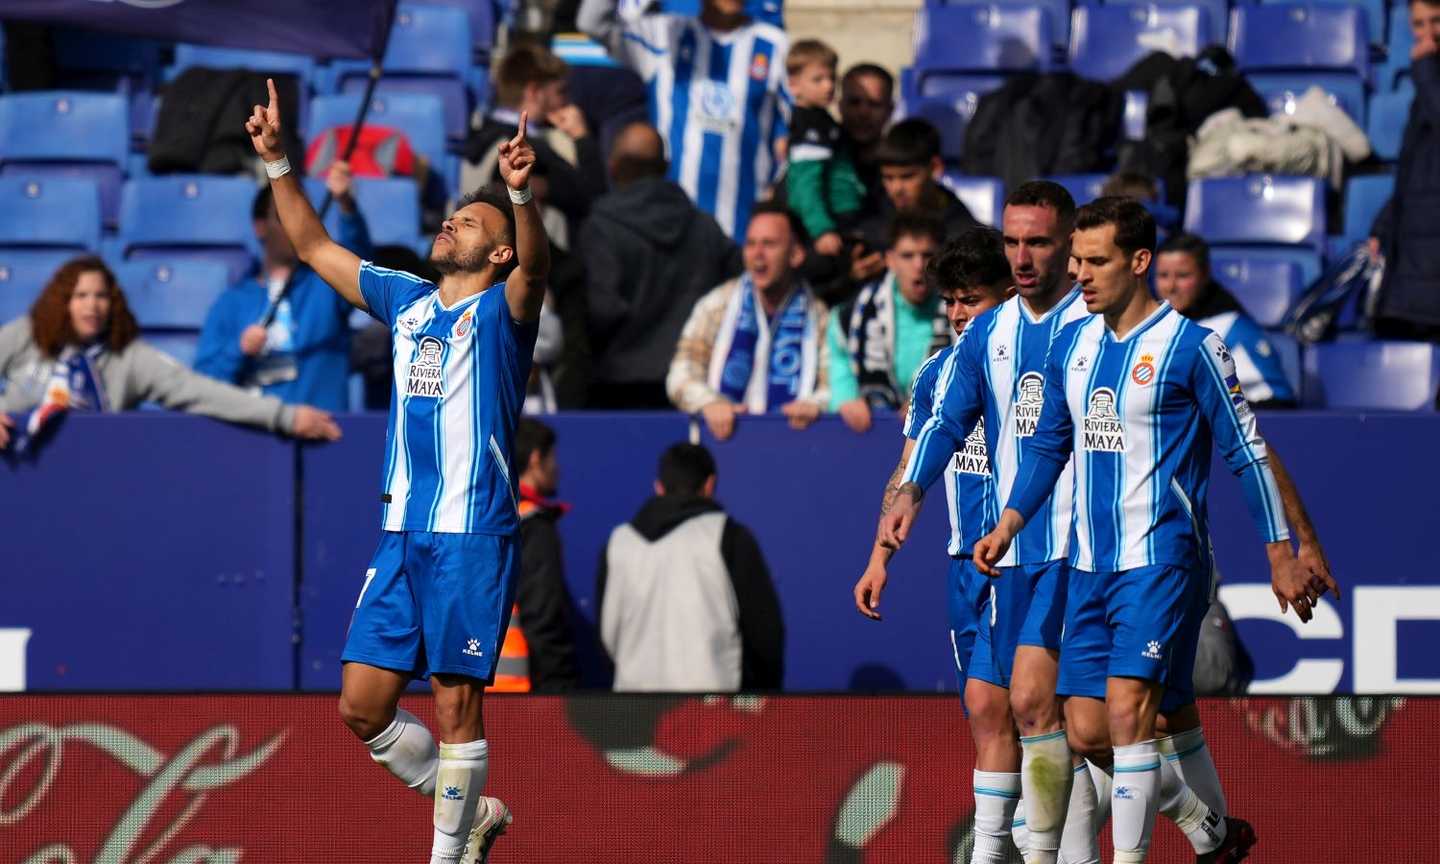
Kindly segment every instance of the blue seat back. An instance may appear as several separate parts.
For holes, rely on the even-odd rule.
[[[463,77],[472,60],[472,44],[471,17],[465,10],[453,6],[399,3],[382,64],[385,73],[430,74]]]
[[[999,227],[1003,210],[1005,193],[1003,182],[999,178],[963,175],[958,172],[946,172],[942,177],[942,183],[956,195],[978,222],[995,227]]]
[[[1346,182],[1344,210],[1343,240],[1346,247],[1370,237],[1370,231],[1376,217],[1393,193],[1395,180],[1392,174],[1353,176]]]
[[[1440,382],[1440,346],[1429,343],[1402,342],[1340,341],[1309,346],[1305,358],[1307,384],[1305,399],[1312,405],[1334,408],[1385,410],[1427,410],[1433,405]]]
[[[386,76],[377,84],[374,99],[386,101],[391,104],[408,101],[418,97],[428,97],[436,99],[441,105],[442,132],[451,139],[462,139],[467,130],[471,111],[471,100],[469,90],[464,82],[456,78],[423,76],[407,77],[394,77]],[[365,78],[350,77],[346,79],[341,88],[342,94],[354,96],[358,99],[366,88]]]
[[[1293,245],[1309,247],[1319,253],[1324,247],[1326,216],[1324,183],[1318,178],[1263,175],[1249,175],[1241,177],[1194,179],[1189,185],[1184,225],[1186,231],[1199,234],[1213,244],[1248,245]]]
[[[101,233],[100,196],[95,181],[85,179],[35,178],[4,176],[0,178],[0,247],[42,248],[47,247],[80,250],[95,250],[99,246]]]
[[[164,246],[248,246],[253,236],[251,208],[259,187],[249,178],[200,175],[169,175],[127,181],[122,194],[121,239],[125,248]]]
[[[923,97],[908,106],[908,116],[921,118],[931,123],[940,133],[942,145],[941,155],[948,162],[957,161],[963,152],[965,128],[974,114],[980,94],[971,91],[932,97]]]
[[[1367,132],[1374,155],[1383,161],[1392,162],[1398,160],[1414,94],[1413,84],[1407,79],[1402,86],[1393,91],[1376,92],[1370,99],[1367,123]]]
[[[1371,40],[1376,43],[1380,43],[1384,38],[1387,23],[1386,16],[1386,0],[1320,0],[1324,4],[1347,6],[1353,7],[1359,10],[1364,20],[1366,28]],[[1264,4],[1287,3],[1294,2],[1294,0],[1257,0]]]
[[[1369,38],[1363,10],[1355,6],[1290,3],[1277,3],[1272,5],[1240,5],[1233,10],[1229,37],[1230,51],[1243,71],[1275,71],[1324,70],[1349,72],[1364,80],[1369,76]]]
[[[1347,73],[1274,73],[1252,72],[1246,76],[1272,112],[1287,115],[1294,113],[1298,101],[1311,86],[1319,86],[1325,91],[1331,102],[1345,111],[1358,126],[1364,128],[1366,115],[1364,83],[1361,79]]]
[[[1056,45],[1061,46],[1068,44],[1069,36],[1071,5],[1070,0],[926,0],[924,5],[940,7],[954,6],[997,5],[1033,5],[1045,8],[1052,26],[1052,35]]]
[[[414,181],[407,178],[355,178],[353,192],[360,215],[364,218],[372,242],[376,245],[394,245],[413,246],[420,231],[419,193]],[[304,182],[307,194],[315,206],[319,206],[326,193],[324,181],[318,178],[309,178]],[[338,206],[332,204],[326,218],[326,225],[332,236],[338,236],[340,214]]]
[[[210,309],[229,284],[228,268],[223,262],[210,260],[183,260],[167,261],[153,260],[116,262],[113,269],[137,321],[146,329],[201,329]]]
[[[169,355],[186,368],[193,368],[198,349],[198,332],[168,331],[153,332],[143,331],[142,338],[155,348]]]
[[[1376,90],[1382,92],[1394,89],[1402,82],[1410,81],[1409,69],[1411,62],[1410,54],[1413,46],[1413,34],[1409,25],[1409,6],[1405,3],[1395,3],[1389,12],[1385,59],[1373,68],[1373,83]]]
[[[57,269],[78,254],[73,251],[16,250],[2,250],[0,254],[0,326],[26,314]]]
[[[1042,7],[1030,5],[1003,6],[991,4],[957,7],[924,7],[916,13],[914,29],[915,67],[921,82],[920,93],[928,95],[922,81],[927,75],[935,73],[988,73],[1042,70],[1050,68],[1052,25],[1047,11]]]
[[[1211,256],[1211,271],[1213,278],[1231,292],[1251,316],[1263,327],[1270,328],[1279,326],[1284,316],[1303,289],[1301,267],[1296,261],[1248,255],[1243,251],[1220,251]]]
[[[1082,206],[1100,196],[1100,191],[1108,176],[1102,173],[1059,175],[1046,178],[1064,187],[1071,195],[1077,206]]]
[[[433,6],[448,6],[464,10],[468,16],[473,50],[477,56],[484,56],[492,53],[496,40],[496,9],[491,0],[426,0],[427,4]],[[753,18],[756,14],[750,8],[773,7],[778,11],[779,4],[774,0],[769,0],[762,4],[753,1],[746,6]]]
[[[1164,6],[1171,5],[1199,7],[1205,11],[1206,28],[1202,33],[1202,45],[1216,44],[1224,45],[1226,41],[1230,6],[1227,0],[1105,0],[1104,5],[1116,6],[1133,5],[1155,5]]]
[[[1152,52],[1160,51],[1176,57],[1197,55],[1207,42],[1210,29],[1207,11],[1203,7],[1177,4],[1093,5],[1078,5],[1073,12],[1069,48],[1069,61],[1072,70],[1083,77],[1101,81],[1109,81],[1119,77],[1135,63]]]
[[[116,94],[75,91],[37,91],[0,95],[0,164],[23,162],[93,162],[110,163],[123,168],[129,152],[129,105],[126,97]]]
[[[177,43],[174,62],[166,71],[166,79],[171,80],[190,67],[204,67],[218,69],[247,69],[255,72],[293,74],[298,78],[308,93],[312,90],[317,67],[314,58],[303,54],[210,46],[185,43]]]

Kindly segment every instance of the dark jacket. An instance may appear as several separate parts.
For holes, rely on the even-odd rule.
[[[574,689],[579,681],[571,616],[571,598],[564,578],[561,541],[556,522],[565,511],[563,507],[541,500],[522,485],[521,518],[521,571],[516,590],[519,623],[528,647],[529,672],[532,692],[550,692]]]
[[[777,594],[758,543],[748,529],[726,516],[721,506],[709,499],[670,495],[651,498],[631,521],[614,530],[598,568],[596,616],[603,640],[616,663],[616,689],[671,690],[723,690],[707,682],[717,675],[744,690],[778,689],[783,683],[784,626]],[[727,611],[717,614],[711,600],[718,585],[707,580],[716,576],[733,591],[733,603],[718,604]],[[738,633],[739,669],[726,665],[735,659],[723,646]]]
[[[595,202],[591,216],[581,230],[578,250],[586,266],[593,378],[607,382],[664,382],[681,331],[695,303],[710,289],[742,272],[741,253],[710,215],[698,210],[679,186],[663,178],[646,178],[612,191]]]
[[[147,166],[155,174],[175,172],[202,173],[247,173],[252,169],[256,155],[244,125],[254,106],[266,102],[266,74],[244,70],[221,70],[198,67],[188,69],[165,87],[148,152]],[[282,111],[281,141],[299,169],[304,162],[297,124],[300,87],[294,74],[273,74]]]
[[[1380,238],[1386,264],[1377,317],[1430,327],[1440,326],[1440,55],[1432,53],[1412,63],[1411,73],[1416,89],[1403,139],[1397,169],[1394,195],[1376,222],[1374,233]]]

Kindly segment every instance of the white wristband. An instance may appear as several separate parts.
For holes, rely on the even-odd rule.
[[[277,179],[287,174],[291,171],[291,167],[288,157],[283,156],[278,160],[265,162],[265,169],[267,174],[270,179]]]
[[[523,205],[531,201],[533,196],[529,187],[518,190],[507,187],[508,195],[513,205]]]

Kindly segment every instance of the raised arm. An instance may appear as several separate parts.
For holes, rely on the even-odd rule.
[[[499,172],[509,191],[515,218],[515,254],[517,265],[507,279],[505,292],[511,315],[516,321],[529,322],[539,318],[546,290],[550,264],[549,241],[544,228],[539,207],[530,193],[528,182],[536,160],[534,149],[526,139],[528,114],[522,111],[516,137],[499,145]]]
[[[306,197],[296,174],[291,168],[282,147],[279,133],[281,119],[277,93],[273,80],[267,79],[269,106],[255,106],[245,126],[256,152],[265,160],[277,214],[300,259],[317,273],[352,305],[362,309],[367,308],[359,288],[360,258],[332,239]]]

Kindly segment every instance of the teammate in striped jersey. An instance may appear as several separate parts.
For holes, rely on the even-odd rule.
[[[1161,795],[1161,756],[1154,739],[1161,703],[1189,705],[1195,644],[1210,594],[1210,561],[1206,507],[1210,447],[1213,441],[1239,478],[1270,558],[1274,584],[1317,583],[1291,549],[1284,506],[1255,418],[1241,392],[1231,356],[1219,337],[1150,297],[1147,280],[1155,243],[1155,223],[1144,207],[1130,199],[1101,198],[1078,212],[1072,249],[1086,306],[1095,315],[1068,325],[1054,341],[1047,361],[1044,409],[996,530],[975,544],[976,567],[991,573],[1029,519],[1035,517],[1068,466],[1073,464],[1075,499],[1070,581],[1058,691],[1072,697],[1067,708],[1077,706],[1106,713],[1114,754],[1115,785],[1112,796],[1116,863],[1144,861]],[[1215,846],[1204,860],[1239,861],[1255,838],[1219,821],[1197,797],[1176,821],[1195,843],[1197,833],[1210,835]]]
[[[969,554],[974,542],[993,528],[994,490],[983,427],[977,424],[947,462],[945,484],[951,529],[947,550],[951,558],[946,593],[951,645],[964,706],[969,685],[967,679],[981,612],[992,588],[985,577],[974,570]],[[974,318],[1004,301],[1013,292],[1010,268],[999,232],[987,227],[973,227],[948,243],[927,267],[926,276],[940,296],[957,338]],[[976,803],[974,861],[1005,861],[1018,791],[1004,789],[1004,776],[993,773],[1007,771],[1014,743],[1013,733],[996,737],[991,727],[992,718],[968,714],[977,751],[973,782]],[[953,345],[935,352],[917,372],[903,431],[905,439],[900,461],[886,486],[881,515],[891,507],[916,439],[932,414],[938,373],[954,349]],[[853,590],[858,611],[877,621],[879,600],[888,578],[886,567],[895,550],[876,539],[867,568]]]
[[[787,135],[788,107],[783,89],[789,40],[781,28],[746,18],[744,0],[703,0],[700,18],[651,11],[649,0],[584,0],[577,17],[580,28],[607,46],[618,61],[634,69],[647,84],[651,121],[664,138],[669,164],[669,178],[684,188],[699,208],[711,214],[730,237],[747,226],[751,207],[774,179],[778,160],[777,143]]]
[[[549,267],[548,241],[527,184],[535,159],[522,113],[516,137],[499,145],[499,170],[510,195],[489,189],[463,199],[435,239],[430,261],[443,276],[438,284],[363,261],[331,239],[311,207],[280,146],[278,99],[270,82],[268,108],[257,106],[246,125],[256,151],[267,162],[277,213],[300,258],[347,300],[393,328],[395,382],[387,432],[382,494],[383,531],[352,618],[344,650],[340,711],[345,722],[369,747],[372,757],[409,786],[434,799],[431,864],[485,861],[491,845],[512,819],[503,802],[482,795],[489,766],[481,712],[483,689],[493,678],[513,603],[519,544],[511,448],[525,389]],[[435,695],[440,745],[416,718],[396,706],[411,677],[428,675]]]

